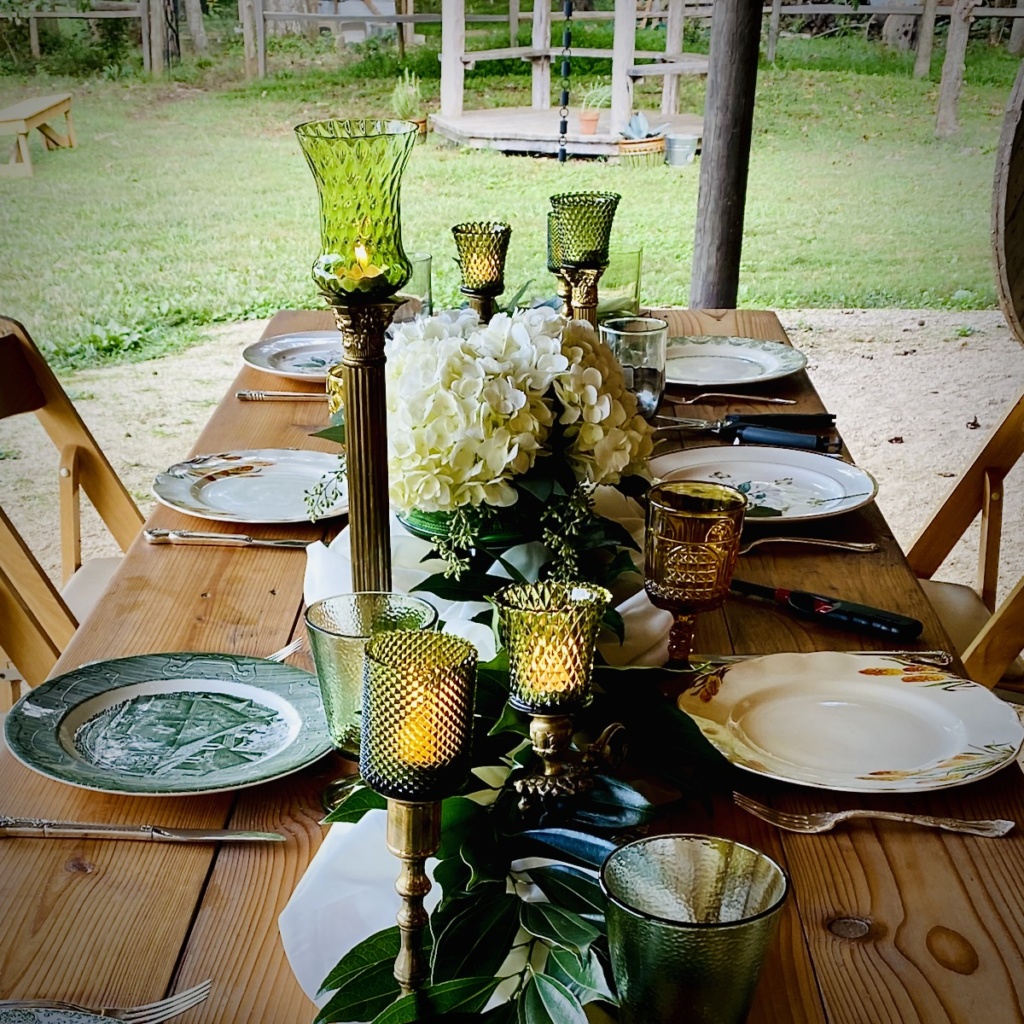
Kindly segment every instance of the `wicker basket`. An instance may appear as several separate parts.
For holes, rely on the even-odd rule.
[[[641,167],[659,166],[665,162],[665,136],[659,136],[654,138],[640,139],[619,139],[618,148],[620,158],[626,166]]]

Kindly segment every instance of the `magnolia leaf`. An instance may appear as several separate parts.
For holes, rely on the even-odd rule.
[[[337,1021],[359,1021],[372,1019],[400,996],[400,989],[394,974],[394,957],[390,957],[346,976],[342,984],[316,1017],[314,1024]]]
[[[518,1020],[524,1024],[587,1024],[587,1018],[581,1004],[572,991],[559,981],[547,975],[535,973],[525,987],[519,999],[520,1009]]]
[[[568,829],[550,828],[546,829],[527,830],[521,833],[522,838],[555,850],[574,861],[590,867],[600,868],[606,859],[618,846],[609,840]]]
[[[561,864],[552,864],[543,866],[531,867],[528,872],[531,879],[551,902],[567,910],[582,914],[595,914],[604,915],[606,908],[606,901],[600,886],[591,876],[576,868]]]
[[[478,778],[487,786],[491,788],[499,788],[503,785],[507,778],[509,773],[507,767],[496,765],[482,765],[471,769],[471,773]]]
[[[744,512],[744,517],[748,519],[753,518],[771,518],[780,517],[784,514],[780,510],[766,506],[758,505],[748,505]]]
[[[601,619],[602,625],[612,631],[622,644],[625,638],[625,623],[620,613],[613,607],[610,606],[605,609]]]
[[[637,543],[627,529],[621,524],[601,516],[595,516],[589,524],[581,530],[579,538],[579,550],[586,550],[604,548],[626,548],[634,550],[640,550]]]
[[[441,824],[441,843],[437,855],[443,860],[458,856],[463,846],[475,832],[485,827],[486,813],[479,805],[464,797],[453,797],[442,801]]]
[[[638,568],[633,558],[627,550],[618,550],[604,569],[604,583],[610,583],[623,575],[630,574],[642,575],[642,570]]]
[[[310,436],[324,439],[336,442],[341,445],[346,445],[346,429],[344,424],[337,424],[313,433]]]
[[[529,581],[525,575],[510,561],[498,554],[493,556],[509,575],[510,581],[516,583],[528,583]]]
[[[604,968],[593,949],[589,950],[581,958],[569,949],[554,948],[550,951],[545,970],[546,974],[569,988],[583,1004],[598,1001],[604,1001],[617,1004],[617,999],[609,984]]]
[[[471,977],[429,985],[400,999],[375,1017],[372,1024],[411,1024],[418,1021],[425,1021],[443,1014],[479,1014],[502,979],[492,977]]]
[[[506,883],[504,879],[500,882],[484,882],[471,894],[467,892],[459,892],[446,899],[434,909],[429,918],[429,926],[435,942],[451,922],[484,899],[489,898],[495,899],[506,893]],[[441,860],[441,867],[455,860],[465,868],[461,857],[453,856],[447,860]]]
[[[458,857],[450,857],[439,861],[434,870],[434,881],[440,886],[445,900],[449,900],[457,893],[465,890],[471,876],[471,872],[467,865]]]
[[[503,732],[511,732],[525,737],[529,735],[529,724],[527,716],[515,710],[510,704],[505,703],[500,717],[490,729],[488,735],[496,735]]]
[[[447,578],[441,573],[433,574],[412,588],[412,592],[423,591],[430,592],[443,599],[452,601],[481,600],[488,596],[492,596],[509,584],[509,579],[479,572],[465,571],[459,579]]]
[[[555,486],[555,481],[553,477],[534,475],[519,478],[516,482],[516,488],[527,492],[544,504],[552,497]]]
[[[514,894],[503,892],[497,895],[463,901],[466,905],[461,913],[450,921],[436,940],[433,956],[432,978],[434,982],[452,980],[467,975],[494,975],[507,957],[519,928],[519,899]]]
[[[386,799],[378,794],[368,787],[363,786],[351,792],[340,805],[336,807],[323,819],[322,823],[351,822],[358,822],[368,810],[386,808],[387,804]]]
[[[506,1001],[486,1012],[480,1019],[483,1024],[516,1024],[517,1019],[518,1005],[518,1001]]]
[[[601,774],[595,777],[594,785],[584,801],[580,801],[572,808],[571,819],[584,825],[606,829],[617,830],[632,828],[653,819],[656,813],[655,807],[633,787],[610,776]]]
[[[627,497],[638,499],[644,499],[646,496],[651,485],[650,481],[639,474],[632,474],[627,476],[623,476],[617,484],[613,485],[618,491]]]
[[[538,902],[521,903],[520,919],[523,927],[532,935],[559,945],[567,946],[582,953],[602,934],[593,924],[576,914],[550,903]]]
[[[352,948],[330,973],[324,982],[318,994],[337,989],[351,976],[378,962],[390,959],[392,963],[400,948],[400,931],[396,925],[369,936]]]

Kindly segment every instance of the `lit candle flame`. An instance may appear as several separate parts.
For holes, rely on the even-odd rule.
[[[439,764],[442,759],[442,750],[434,725],[431,704],[421,703],[410,709],[397,733],[396,740],[396,755],[399,761],[408,766],[425,767]]]

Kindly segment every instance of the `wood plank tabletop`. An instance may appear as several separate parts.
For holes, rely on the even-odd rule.
[[[0,813],[83,820],[279,830],[289,837],[280,845],[184,846],[87,840],[0,840],[0,998],[40,996],[108,1006],[145,1002],[212,977],[214,987],[207,1002],[175,1019],[185,1024],[298,1023],[312,1020],[315,1008],[297,987],[280,943],[276,919],[323,838],[317,796],[343,763],[332,756],[291,777],[233,793],[158,799],[93,793],[52,782],[21,766],[5,748],[0,754]],[[811,1022],[923,1024],[1024,1021],[1024,830],[997,841],[877,822],[858,822],[818,837],[783,834],[717,800],[709,811],[694,805],[668,823],[673,830],[718,833],[750,843],[776,857],[789,873],[793,890],[750,1017],[752,1024]],[[265,655],[302,631],[302,551],[148,546],[140,538],[129,551],[111,589],[71,642],[56,671],[98,659],[149,652],[189,650]],[[743,578],[830,593],[914,615],[925,623],[922,648],[949,646],[878,509],[871,506],[810,524],[823,536],[878,540],[878,554],[836,554],[794,547],[760,548],[741,560]],[[1024,821],[1024,779],[1015,765],[987,780],[934,794],[845,796],[751,777],[750,794],[791,810],[861,805]],[[265,446],[331,450],[332,445],[309,436],[324,425],[326,410],[315,403],[242,403],[233,398],[236,388],[305,388],[244,368],[196,444],[192,454]],[[795,620],[769,605],[731,597],[722,610],[699,618],[697,642],[700,650],[747,653],[884,647],[882,643]],[[666,312],[675,333],[743,335],[787,342],[777,317],[764,311]],[[265,336],[332,326],[330,313],[285,311],[269,323]],[[771,383],[771,394],[795,398],[799,412],[822,408],[805,373]],[[149,526],[233,530],[226,524],[205,524],[161,506]],[[337,524],[251,528],[261,536],[322,536]],[[718,416],[732,407],[679,405],[681,415]],[[671,388],[669,404],[691,392]]]

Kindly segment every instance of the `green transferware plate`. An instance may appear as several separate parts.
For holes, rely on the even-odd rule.
[[[25,766],[55,780],[92,790],[138,795],[175,796],[224,791],[269,781],[301,769],[332,749],[316,676],[293,667],[257,658],[224,654],[183,652],[136,656],[88,664],[45,682],[21,698],[7,715],[4,732],[9,749]]]
[[[94,1014],[55,1008],[42,1008],[0,1007],[0,1024],[90,1024],[107,1019]]]

